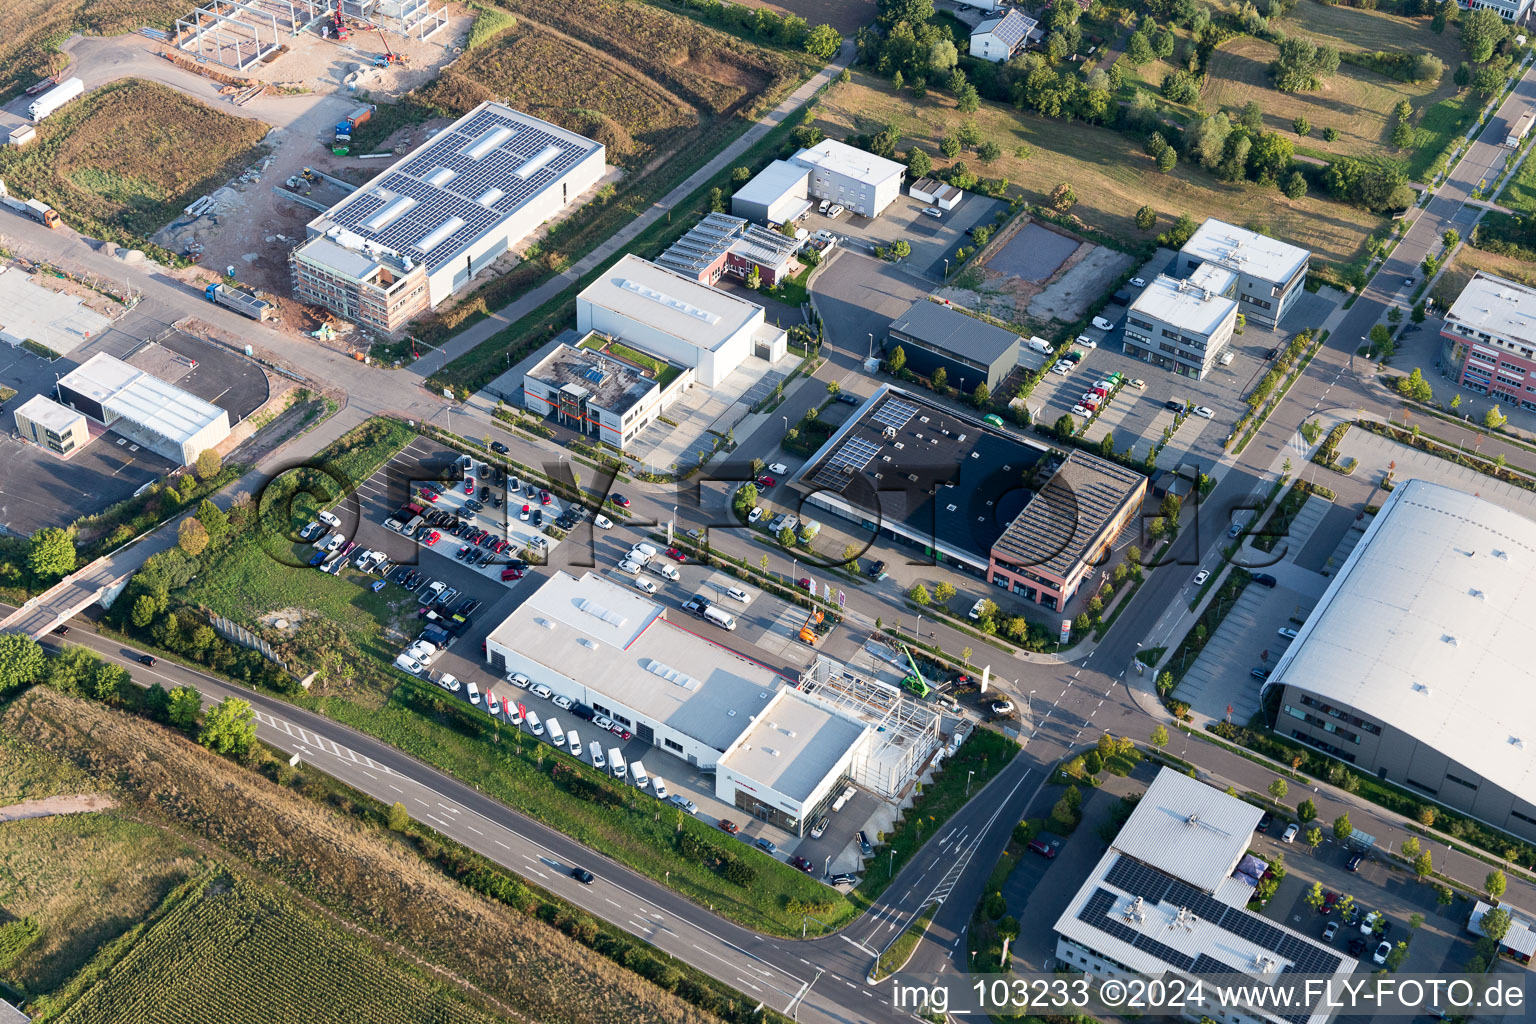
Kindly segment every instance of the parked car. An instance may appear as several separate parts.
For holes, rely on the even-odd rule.
[[[873,579],[879,579],[884,572],[886,564],[883,560],[877,560],[871,564],[866,574]]]
[[[757,847],[770,855],[776,855],[778,851],[776,844],[770,839],[765,837],[759,837],[754,841]]]
[[[1371,911],[1365,915],[1360,924],[1360,931],[1362,935],[1372,935],[1376,930],[1378,923],[1382,921],[1385,916],[1379,911]]]
[[[666,549],[666,556],[680,563],[686,563],[688,559],[686,554],[675,547]]]
[[[501,582],[505,583],[509,583],[514,580],[519,580],[523,578],[523,570],[519,569],[503,569],[501,572]]]
[[[1330,942],[1335,938],[1339,930],[1340,926],[1339,921],[1331,921],[1326,924],[1322,934],[1323,941]]]
[[[1277,630],[1279,636],[1289,639],[1295,639],[1298,635],[1298,631],[1293,628],[1287,627],[1282,627]]]
[[[790,856],[789,862],[792,866],[808,874],[813,874],[815,869],[813,864],[809,859],[799,855]]]
[[[1379,965],[1384,965],[1392,949],[1392,943],[1389,941],[1381,941],[1373,953],[1372,960]]]
[[[776,478],[765,474],[758,477],[756,482],[760,487],[767,488],[773,488],[776,484]]]
[[[619,494],[615,494],[610,497],[611,502],[615,505],[622,508],[629,508],[631,503],[629,499],[623,495]]]
[[[1029,850],[1048,859],[1054,859],[1057,855],[1061,846],[1061,840],[1053,836],[1040,835],[1031,840],[1028,846]]]
[[[1110,321],[1102,317],[1094,316],[1091,321],[1093,326],[1098,329],[1108,331],[1114,329],[1114,324]]]
[[[789,470],[786,464],[776,462],[768,465],[769,472],[779,475],[783,475],[787,474]]]
[[[873,847],[864,831],[860,830],[857,834],[857,839],[860,849],[862,855],[867,857],[873,855]]]
[[[1140,277],[1133,277],[1129,282],[1130,285],[1134,287],[1145,287],[1147,283],[1145,279]]]
[[[1267,680],[1271,674],[1272,669],[1267,666],[1257,666],[1250,670],[1250,675],[1254,678],[1261,680]]]
[[[834,885],[856,885],[858,881],[858,876],[850,872],[845,872],[832,875],[827,878],[828,884]]]
[[[1299,825],[1295,823],[1290,823],[1286,828],[1281,838],[1284,843],[1293,843],[1295,838],[1299,832]]]
[[[1266,833],[1273,822],[1273,818],[1270,813],[1264,812],[1254,830],[1260,833]]]
[[[1353,872],[1358,872],[1361,864],[1364,858],[1364,854],[1356,853],[1350,857],[1346,863],[1346,870]]]
[[[573,700],[563,695],[557,694],[551,697],[551,702],[563,710],[570,710],[573,706]]]
[[[692,800],[687,798],[681,794],[673,794],[667,798],[668,802],[691,815],[697,812],[697,804]]]
[[[733,821],[726,819],[720,819],[717,823],[717,827],[722,831],[730,835],[737,835],[741,829]]]
[[[829,816],[823,815],[811,828],[810,834],[813,839],[818,839],[823,836],[830,823]]]
[[[493,441],[490,446],[492,450],[500,454],[506,454],[509,452],[509,448],[503,443],[499,441]]]
[[[992,715],[1000,717],[1012,714],[1014,710],[1013,702],[1004,700],[993,702],[990,708]]]
[[[1346,946],[1350,956],[1358,958],[1363,954],[1366,948],[1366,941],[1358,937],[1353,937]]]
[[[1214,412],[1210,408],[1203,406],[1196,406],[1193,410],[1194,414],[1200,418],[1209,419],[1213,418]]]
[[[1252,577],[1253,582],[1272,589],[1277,586],[1277,580],[1273,575],[1262,573],[1255,573]]]

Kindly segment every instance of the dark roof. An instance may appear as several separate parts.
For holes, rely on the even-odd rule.
[[[526,372],[527,376],[556,389],[574,385],[591,394],[592,404],[620,417],[657,386],[656,380],[648,377],[639,369],[612,357],[567,344],[561,344],[535,366]]]
[[[1011,48],[1017,48],[1036,26],[1036,21],[1013,8],[1004,16],[983,21],[973,31],[972,35],[990,32]]]
[[[951,353],[989,367],[1005,356],[1016,358],[1019,335],[963,313],[953,307],[920,298],[891,324],[890,330],[913,338],[937,350]]]
[[[890,385],[880,388],[818,451],[791,482],[802,491],[832,492],[881,523],[925,545],[935,540],[984,564],[994,543],[1028,497],[1022,486],[1027,471],[1051,449],[1027,443]]]
[[[1127,502],[1140,495],[1146,479],[1142,474],[1082,451],[1073,451],[1048,481],[1004,531],[993,548],[1001,558],[1015,564],[1040,568],[1066,578],[1096,543],[1105,526]]]

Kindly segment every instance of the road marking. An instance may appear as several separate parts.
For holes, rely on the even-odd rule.
[[[615,901],[610,898],[604,897],[605,901],[616,907],[621,907],[621,904]]]
[[[403,793],[403,790],[396,786],[392,783],[388,784],[391,789],[398,793]]]
[[[498,845],[505,849],[511,849],[508,845],[497,839],[493,841]]]
[[[479,835],[484,835],[484,833],[480,830],[474,826],[466,823],[465,827]]]

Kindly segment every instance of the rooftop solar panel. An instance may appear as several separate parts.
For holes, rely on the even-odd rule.
[[[879,424],[899,430],[919,411],[916,404],[902,399],[894,398],[888,398],[880,407],[871,414],[871,419]]]

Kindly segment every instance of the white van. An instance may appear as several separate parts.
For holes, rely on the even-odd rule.
[[[651,561],[644,564],[644,569],[653,574],[674,582],[680,581],[680,574],[675,567],[663,561]]]
[[[705,609],[704,615],[705,619],[728,631],[734,631],[736,627],[736,621],[733,616],[713,605]]]
[[[480,693],[477,684],[470,681],[467,685],[467,692],[469,700],[472,705],[479,705],[481,700]]]
[[[647,560],[656,558],[658,554],[657,548],[647,543],[639,543],[634,546],[631,553],[631,558],[636,554],[642,555]]]
[[[524,719],[515,701],[509,697],[505,697],[504,701],[506,717],[511,725],[516,726],[523,724]]]
[[[615,778],[622,780],[626,777],[626,765],[620,749],[616,747],[609,749],[608,758],[610,769]]]
[[[749,602],[749,596],[747,592],[739,587],[731,586],[724,587],[724,592],[733,599],[744,604]]]
[[[601,769],[606,767],[606,762],[600,742],[594,740],[589,743],[589,755],[592,765],[596,768]]]
[[[546,727],[548,731],[548,737],[550,742],[557,747],[563,746],[564,740],[564,731],[555,717],[551,716],[546,719]]]
[[[333,529],[339,528],[341,524],[340,518],[328,511],[319,511],[316,518],[325,525]]]
[[[635,785],[642,789],[647,789],[649,782],[649,778],[643,763],[638,759],[630,764],[629,769]]]
[[[652,788],[657,798],[664,800],[669,796],[664,781],[661,777],[655,777],[652,781]]]
[[[534,736],[543,736],[546,732],[536,712],[529,710],[526,716],[526,722]]]
[[[579,758],[582,751],[581,743],[577,731],[573,729],[567,732],[565,737],[567,746],[573,757]]]

